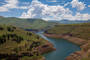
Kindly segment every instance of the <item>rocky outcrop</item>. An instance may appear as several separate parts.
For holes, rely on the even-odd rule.
[[[87,44],[89,43],[85,44],[79,47],[83,48],[81,49],[83,50],[79,51],[73,53],[69,56],[65,59],[67,60],[82,60],[84,58],[89,58],[90,54],[90,49],[88,45],[90,44]]]
[[[87,41],[83,39],[75,37],[73,37],[66,35],[68,36],[63,36],[62,38],[67,40],[78,45],[82,46],[82,45],[87,43]]]
[[[56,48],[54,48],[53,44],[49,42],[48,42],[44,45],[40,46],[36,48],[35,49],[39,51],[39,53],[43,54],[49,52],[56,50]]]
[[[69,55],[65,60],[80,60],[82,58],[82,54],[81,51],[76,51],[78,52],[75,52],[71,54],[70,53],[70,57]]]

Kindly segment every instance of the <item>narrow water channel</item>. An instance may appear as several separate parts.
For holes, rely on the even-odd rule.
[[[80,47],[75,44],[72,43],[68,41],[63,39],[59,39],[49,38],[45,37],[42,33],[38,33],[41,37],[51,42],[52,44],[53,42],[54,47],[55,45],[56,51],[51,52],[44,55],[46,58],[46,60],[66,60],[64,59],[72,53],[76,51],[79,51],[80,49]]]

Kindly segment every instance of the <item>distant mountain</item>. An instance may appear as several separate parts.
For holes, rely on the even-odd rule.
[[[58,21],[52,20],[49,22],[53,21],[51,22],[57,22],[63,24],[73,24],[82,23],[86,23],[90,22],[90,20],[73,20],[75,21],[67,20],[62,20]]]
[[[8,24],[6,25],[11,25],[15,26],[26,29],[46,29],[46,28],[54,25],[54,23],[52,22],[48,22],[41,19],[24,19],[12,17],[7,18],[5,17],[0,17],[0,24],[6,24],[4,25]]]

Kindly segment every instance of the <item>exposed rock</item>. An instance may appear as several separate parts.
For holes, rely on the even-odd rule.
[[[62,38],[67,40],[78,45],[82,45],[87,43],[87,41],[83,39],[70,36],[71,35],[63,35],[57,34],[59,35],[55,34],[44,34],[45,36],[55,38]]]
[[[49,42],[45,43],[47,44],[37,47],[36,49],[42,54],[52,51],[56,50],[56,48],[54,48],[53,44]]]
[[[80,60],[82,58],[82,54],[81,51],[78,51],[73,53],[64,60]]]

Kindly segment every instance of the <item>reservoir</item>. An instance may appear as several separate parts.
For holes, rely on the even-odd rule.
[[[44,55],[46,59],[47,60],[66,60],[64,59],[72,53],[76,51],[80,51],[80,47],[79,46],[68,41],[63,39],[61,39],[49,38],[43,35],[42,33],[38,33],[38,35],[39,35],[43,38],[47,40],[53,44],[56,49],[56,51],[50,52],[46,54],[44,54]]]

